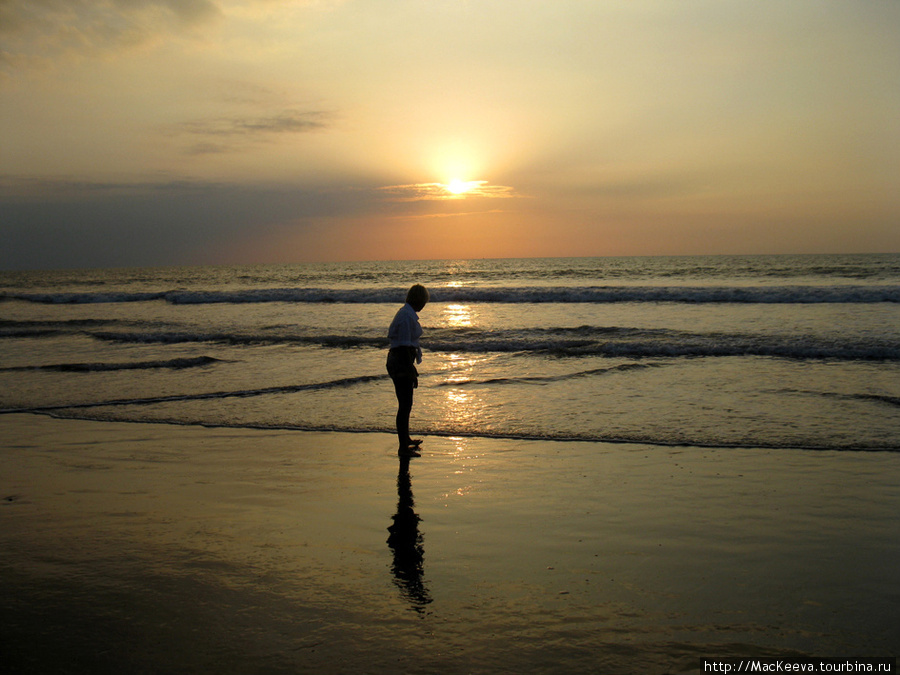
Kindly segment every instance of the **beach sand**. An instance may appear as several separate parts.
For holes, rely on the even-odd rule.
[[[0,608],[6,673],[405,673],[582,672],[627,673],[701,672],[701,658],[763,656],[897,656],[900,624],[900,454],[704,448],[427,437],[405,480],[389,435],[274,431],[60,420],[38,415],[0,415]]]

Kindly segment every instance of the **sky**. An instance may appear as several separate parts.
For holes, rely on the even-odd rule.
[[[0,0],[0,269],[20,269],[494,257],[794,253],[900,252],[900,0]]]

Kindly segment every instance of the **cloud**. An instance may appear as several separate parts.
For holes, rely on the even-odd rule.
[[[221,262],[225,253],[235,247],[235,242],[248,243],[278,239],[286,230],[300,241],[316,222],[333,222],[348,218],[356,222],[371,211],[373,193],[361,190],[304,188],[294,185],[255,185],[175,179],[127,183],[0,176],[0,228],[5,246],[0,247],[0,269],[38,269],[60,267],[111,267],[174,264],[209,264]],[[303,246],[299,243],[296,250],[284,250],[282,256],[302,258]]]
[[[1,0],[0,5],[0,39],[2,43],[0,63],[6,68],[50,61],[67,54],[98,55],[113,53],[145,44],[166,35],[193,30],[222,17],[222,12],[212,0]]]
[[[198,139],[187,151],[191,154],[207,154],[227,152],[235,148],[235,142],[263,142],[284,134],[294,134],[318,131],[330,126],[332,113],[321,111],[286,110],[277,114],[265,116],[237,116],[210,118],[190,121],[179,124],[175,129],[175,135],[183,135]]]
[[[153,181],[137,181],[127,182],[84,180],[56,177],[38,178],[29,176],[7,175],[0,175],[0,203],[25,202],[38,202],[65,200],[76,200],[89,201],[95,198],[106,198],[119,195],[158,195],[165,196],[174,193],[209,193],[222,190],[232,191],[234,187],[227,184],[176,178]]]
[[[389,186],[378,188],[382,192],[388,194],[393,201],[457,200],[472,197],[495,198],[510,198],[518,196],[511,186],[490,185],[487,181],[470,181],[461,186],[464,190],[460,191],[452,184],[436,183],[423,183]]]
[[[321,129],[327,126],[328,113],[320,111],[285,111],[276,115],[264,117],[239,117],[199,120],[183,123],[180,128],[186,133],[205,136],[253,136],[274,134],[306,132]]]
[[[394,220],[423,220],[441,218],[466,218],[472,216],[479,216],[483,215],[505,213],[503,209],[490,209],[490,210],[449,213],[412,214],[390,216],[389,219]]]

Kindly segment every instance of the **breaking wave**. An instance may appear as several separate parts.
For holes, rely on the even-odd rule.
[[[388,378],[387,374],[382,375],[369,375],[346,378],[326,382],[240,390],[221,391],[193,394],[177,394],[165,396],[145,397],[47,405],[0,409],[0,414],[33,413],[41,413],[68,410],[81,410],[91,408],[150,405],[154,404],[203,400],[215,400],[229,398],[244,398],[267,395],[293,393],[326,389],[348,387],[368,382]]]
[[[430,331],[427,349],[432,352],[505,353],[538,353],[574,357],[597,356],[640,358],[657,357],[704,357],[757,356],[796,359],[821,359],[879,361],[900,361],[900,343],[872,338],[849,341],[824,340],[813,336],[776,336],[682,332],[673,330],[583,326],[575,328],[546,328],[491,330],[465,329],[435,329]],[[91,334],[97,339],[123,343],[181,343],[204,342],[231,344],[302,344],[332,348],[384,348],[389,344],[386,338],[368,335],[316,335],[269,332],[237,334],[223,333],[148,331],[99,331]]]
[[[219,362],[222,360],[207,356],[199,356],[173,359],[133,362],[109,363],[67,363],[31,366],[21,366],[0,368],[0,372],[23,371],[79,372],[97,372],[129,370],[164,369],[183,369],[204,366]]]
[[[900,285],[798,286],[597,286],[575,287],[492,287],[432,288],[432,302],[481,303],[653,303],[658,302],[695,304],[712,303],[771,304],[848,303],[900,303]],[[52,304],[126,303],[161,301],[173,304],[312,303],[396,303],[405,296],[405,289],[397,288],[330,289],[321,288],[270,288],[215,291],[191,290],[173,290],[161,292],[109,292],[5,293],[0,299]]]

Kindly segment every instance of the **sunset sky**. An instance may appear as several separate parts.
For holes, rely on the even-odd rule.
[[[483,257],[900,251],[900,3],[896,0],[206,0],[0,0],[0,269],[30,268]]]

